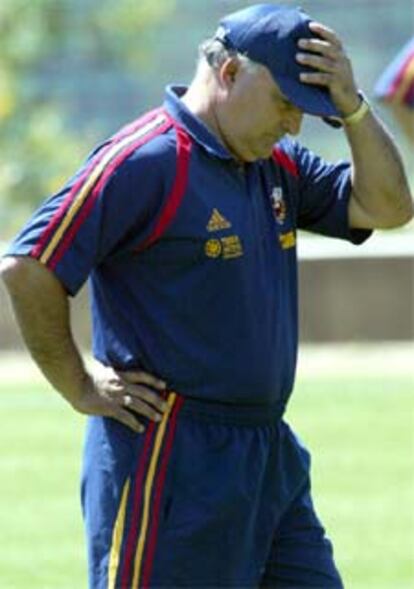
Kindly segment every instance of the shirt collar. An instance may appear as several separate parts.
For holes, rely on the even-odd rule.
[[[189,134],[195,141],[204,147],[206,151],[217,157],[224,159],[234,159],[230,153],[221,143],[217,138],[200,119],[189,110],[180,98],[187,90],[187,86],[169,85],[166,89],[166,95],[164,103],[164,107],[168,114],[180,124]]]

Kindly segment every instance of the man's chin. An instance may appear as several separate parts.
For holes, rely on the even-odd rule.
[[[274,145],[273,142],[272,144],[265,147],[261,146],[250,150],[245,152],[238,155],[239,159],[245,163],[251,163],[256,161],[271,158]]]
[[[246,163],[250,163],[254,162],[258,160],[265,159],[271,157],[273,146],[264,148],[263,146],[257,147],[252,148],[244,152],[239,156],[242,161]]]
[[[271,158],[273,149],[273,143],[272,146],[268,147],[269,148],[259,150],[254,154],[254,158],[252,158],[252,161],[254,161]]]

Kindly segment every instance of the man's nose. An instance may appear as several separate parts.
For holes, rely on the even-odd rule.
[[[285,132],[291,135],[298,135],[300,131],[303,117],[303,112],[299,109],[295,107],[292,107],[287,114],[284,122],[284,126]]]

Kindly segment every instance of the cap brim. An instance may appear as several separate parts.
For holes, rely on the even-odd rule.
[[[340,118],[340,114],[334,105],[327,90],[321,87],[307,85],[302,82],[280,76],[277,76],[276,80],[281,91],[290,102],[305,113],[316,116],[327,118],[331,117]]]

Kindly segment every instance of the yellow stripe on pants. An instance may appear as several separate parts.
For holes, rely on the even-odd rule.
[[[108,568],[108,589],[115,589],[115,585],[120,557],[120,552],[124,530],[126,509],[130,486],[130,479],[128,479],[125,484],[123,489],[122,496],[118,513],[113,531],[111,549]]]
[[[138,589],[138,584],[141,572],[143,555],[148,527],[150,504],[151,495],[156,469],[161,448],[167,425],[168,419],[176,399],[176,394],[171,393],[167,401],[168,407],[164,414],[157,433],[153,451],[145,484],[144,495],[144,501],[141,527],[137,547],[134,568],[133,580],[131,589]]]

